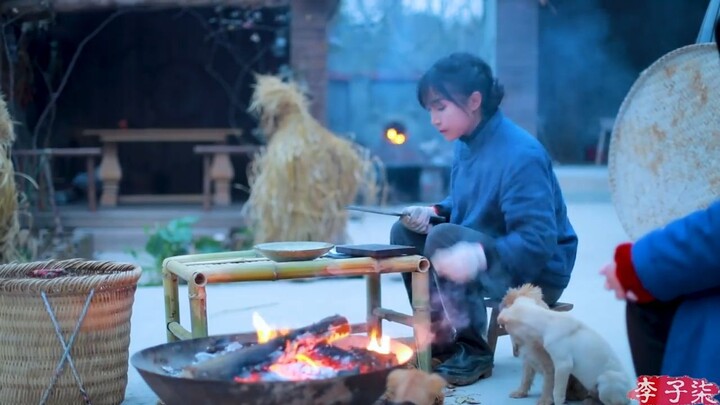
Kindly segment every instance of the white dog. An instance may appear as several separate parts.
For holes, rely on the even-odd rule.
[[[541,342],[553,362],[554,374],[553,401],[555,405],[565,404],[567,386],[571,374],[575,376],[585,388],[605,405],[626,405],[630,403],[627,394],[634,388],[632,381],[625,372],[619,360],[607,342],[597,333],[567,313],[553,311],[538,305],[534,298],[522,296],[516,298],[512,305],[502,309],[498,317],[498,323],[504,327],[511,336],[521,336],[527,341]]]
[[[540,397],[536,405],[553,405],[554,369],[552,360],[545,349],[541,338],[519,334],[515,335],[508,333],[511,339],[514,356],[523,359],[523,371],[519,387],[509,394],[513,398],[526,398],[537,373],[541,374],[543,381]],[[531,298],[539,307],[549,309],[548,305],[544,302],[542,290],[538,287],[528,283],[516,288],[510,288],[500,303],[501,310],[512,305],[518,297],[523,297]],[[586,405],[593,405],[589,393],[575,377],[571,374],[567,388],[566,399],[572,401],[578,401],[585,400]]]

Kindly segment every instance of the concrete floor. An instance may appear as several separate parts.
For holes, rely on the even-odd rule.
[[[364,318],[365,298],[364,281],[360,279],[344,280],[323,280],[305,283],[283,281],[210,286],[207,290],[210,334],[216,334],[252,331],[251,316],[253,311],[257,311],[271,324],[280,327],[293,327],[311,323],[325,316],[337,313],[348,317],[351,322],[362,322]],[[561,299],[576,304],[572,314],[600,333],[612,346],[622,360],[630,375],[634,375],[625,331],[624,304],[602,288],[603,282],[598,272],[603,264],[611,259],[615,245],[627,238],[606,195],[600,198],[573,199],[569,204],[569,214],[580,240],[577,262],[570,285]],[[492,377],[448,393],[446,404],[474,403],[519,405],[536,403],[539,393],[538,382],[534,386],[528,399],[512,399],[507,396],[519,383],[521,368],[520,359],[513,358],[508,337],[501,337],[498,343],[495,369]],[[163,295],[161,287],[138,288],[133,312],[130,353],[165,342]],[[354,243],[386,243],[393,218],[363,213],[358,220],[351,221],[349,228]],[[410,309],[399,276],[384,276],[382,288],[383,306],[407,313]],[[157,398],[135,370],[130,368],[125,405],[154,404]],[[385,333],[393,337],[410,336],[412,330],[402,325],[385,323]],[[186,292],[181,288],[181,322],[189,328],[189,311]],[[123,259],[121,254],[107,252],[103,258]]]

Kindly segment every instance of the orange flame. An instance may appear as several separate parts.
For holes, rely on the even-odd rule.
[[[377,331],[370,331],[370,342],[367,347],[367,350],[373,351],[379,353],[385,354],[389,354],[391,350],[390,340],[389,336],[385,335],[382,336],[378,342],[377,335]]]
[[[393,352],[390,337],[386,335],[381,336],[379,342],[377,336],[377,331],[375,330],[369,332],[370,337],[370,341],[366,348],[368,350],[383,354],[389,354]],[[413,350],[407,346],[403,345],[397,348],[394,352],[397,360],[401,365],[410,360],[414,353]]]
[[[288,330],[284,330],[276,329],[272,327],[255,311],[252,316],[252,320],[254,328],[256,331],[258,343],[264,343],[270,340],[279,336],[282,336],[288,333]]]

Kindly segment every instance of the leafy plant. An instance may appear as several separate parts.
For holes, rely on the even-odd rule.
[[[171,220],[164,225],[155,224],[154,228],[147,225],[144,229],[148,239],[145,245],[145,252],[153,257],[153,265],[152,272],[156,276],[156,280],[152,280],[151,283],[158,283],[163,261],[169,257],[183,255],[193,253],[205,253],[218,252],[224,249],[222,243],[208,236],[193,237],[193,225],[197,222],[198,218],[193,216],[187,216]],[[137,252],[133,250],[129,252],[137,259],[138,255]]]
[[[164,226],[155,225],[154,230],[147,226],[145,228],[145,232],[149,237],[145,247],[146,252],[152,256],[155,260],[154,264],[157,269],[161,269],[163,260],[168,257],[180,255],[188,254],[193,238],[192,231],[192,227],[197,221],[198,217],[182,217],[170,221]]]

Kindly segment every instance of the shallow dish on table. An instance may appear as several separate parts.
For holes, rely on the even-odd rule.
[[[323,242],[297,241],[295,242],[274,242],[258,244],[254,246],[254,250],[263,256],[271,260],[278,262],[300,261],[313,260],[322,256],[334,248],[334,244]]]

